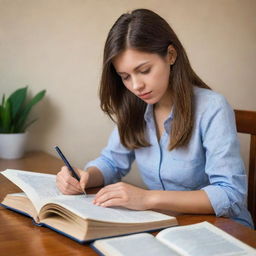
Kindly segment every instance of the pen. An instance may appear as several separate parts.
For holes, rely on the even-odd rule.
[[[68,168],[74,178],[76,178],[79,182],[80,180],[80,178],[73,168],[70,164],[69,162],[64,155],[58,146],[55,146],[55,149],[59,155],[62,159],[65,164]],[[85,191],[83,191],[85,195],[86,195]]]

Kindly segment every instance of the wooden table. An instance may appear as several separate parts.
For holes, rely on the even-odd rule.
[[[15,255],[34,255],[40,256],[51,255],[59,255],[63,256],[68,255],[85,255],[89,256],[98,255],[87,245],[82,245],[49,229],[35,226],[30,218],[24,216],[0,207],[0,255],[2,256],[6,255],[10,256]],[[256,231],[246,227],[229,219],[223,218],[218,218],[212,215],[182,215],[177,217],[179,225],[186,225],[196,223],[203,221],[207,221],[213,224],[256,249]],[[64,163],[62,161],[48,154],[41,152],[29,152],[24,158],[16,160],[6,160],[0,159],[0,172],[8,168],[42,172],[56,174]],[[20,191],[17,187],[7,180],[4,176],[0,175],[0,202],[7,193],[12,193]]]

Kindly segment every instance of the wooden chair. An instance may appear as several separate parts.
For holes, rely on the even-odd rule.
[[[250,134],[251,135],[250,142],[250,152],[249,163],[248,184],[248,197],[247,201],[248,205],[248,209],[252,215],[253,220],[255,225],[256,225],[256,111],[235,110],[236,123],[237,127],[237,131],[240,133]]]

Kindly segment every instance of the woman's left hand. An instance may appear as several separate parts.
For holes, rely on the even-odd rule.
[[[123,182],[119,182],[114,184],[108,185],[103,188],[97,193],[93,203],[99,206],[107,207],[120,206],[131,209],[138,210],[144,210],[149,209],[148,204],[148,197],[149,191],[137,187]]]

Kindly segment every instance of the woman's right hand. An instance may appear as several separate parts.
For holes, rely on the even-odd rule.
[[[83,170],[77,168],[73,168],[80,177],[80,182],[74,178],[69,170],[66,166],[64,166],[60,169],[62,170],[58,172],[56,179],[56,183],[57,187],[63,194],[68,195],[81,194],[84,192],[84,188],[85,189],[89,179],[89,173]]]

